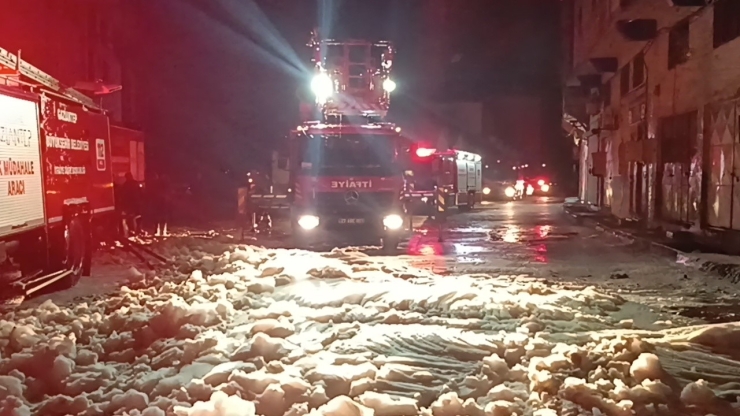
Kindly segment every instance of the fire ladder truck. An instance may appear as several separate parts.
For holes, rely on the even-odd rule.
[[[391,43],[360,40],[321,40],[315,30],[309,45],[313,52],[314,74],[309,86],[315,100],[301,103],[300,111],[302,122],[290,135],[287,163],[287,184],[273,184],[273,189],[283,188],[288,191],[283,194],[250,194],[249,199],[251,203],[253,224],[258,221],[256,211],[283,209],[290,212],[292,233],[299,246],[323,238],[327,234],[347,234],[354,237],[364,236],[373,241],[377,238],[385,248],[395,249],[404,227],[402,194],[403,174],[399,157],[408,144],[400,134],[401,128],[386,121],[391,95],[397,86],[390,76],[395,50]],[[246,199],[242,193],[240,201]]]

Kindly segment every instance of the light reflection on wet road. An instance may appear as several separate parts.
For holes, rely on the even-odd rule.
[[[561,203],[536,199],[511,203],[496,203],[480,207],[473,212],[449,216],[443,243],[438,242],[438,232],[434,225],[427,226],[421,218],[415,224],[419,228],[410,239],[401,256],[414,266],[445,275],[468,273],[499,275],[528,275],[546,279],[554,283],[590,285],[617,291],[627,299],[694,318],[698,317],[714,322],[734,321],[740,314],[740,298],[737,292],[737,286],[694,268],[679,265],[674,258],[645,250],[643,246],[597,230],[590,226],[578,225],[564,213]]]
[[[480,207],[473,212],[449,216],[443,243],[439,243],[435,225],[426,225],[420,217],[416,222],[418,228],[404,248],[405,254],[414,265],[445,274],[464,273],[527,274],[556,281],[610,286],[629,289],[683,288],[692,277],[707,279],[707,274],[676,264],[674,259],[649,252],[620,238],[600,232],[589,226],[578,225],[565,214],[559,201],[534,199],[530,200],[505,203],[495,203]]]

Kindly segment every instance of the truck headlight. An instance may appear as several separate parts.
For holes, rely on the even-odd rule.
[[[392,80],[390,78],[386,78],[383,82],[382,87],[383,85],[383,88],[386,92],[391,93],[396,89],[396,83]]]
[[[482,191],[484,195],[489,195],[491,193],[491,189],[488,187],[484,187]]]
[[[319,224],[319,217],[312,215],[304,215],[298,218],[298,225],[305,230],[311,230],[316,228]]]
[[[396,230],[403,226],[403,219],[401,216],[394,214],[385,216],[383,220],[383,224],[387,229]]]
[[[504,192],[506,196],[510,198],[515,196],[514,195],[516,194],[516,189],[510,186],[506,188]]]
[[[321,102],[325,102],[328,98],[332,96],[334,88],[332,79],[328,74],[324,73],[319,73],[312,79],[311,84],[311,88],[312,92],[316,95],[317,100]]]
[[[545,193],[549,192],[550,188],[550,185],[548,184],[545,184],[541,185],[541,191]]]
[[[529,196],[533,195],[534,191],[534,189],[531,185],[527,185],[526,192],[527,195]]]

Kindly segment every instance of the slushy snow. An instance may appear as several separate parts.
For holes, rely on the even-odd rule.
[[[625,318],[630,305],[621,298],[590,288],[562,288],[523,276],[438,276],[403,263],[346,250],[322,254],[226,245],[208,240],[172,239],[158,248],[174,261],[174,267],[144,277],[114,294],[58,305],[50,301],[0,314],[0,415],[262,416],[334,416],[579,415],[740,414],[739,324],[669,328],[659,323],[639,325],[640,319]]]

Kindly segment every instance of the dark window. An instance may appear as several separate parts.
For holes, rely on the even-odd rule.
[[[739,37],[740,37],[740,1],[736,0],[719,0],[715,2],[714,11],[714,29],[713,33],[714,47],[716,48],[725,44]]]
[[[630,90],[630,70],[631,66],[628,64],[623,67],[620,72],[620,94],[623,96],[627,94]]]
[[[396,172],[395,142],[393,138],[385,135],[373,135],[345,134],[343,135],[320,135],[312,136],[308,139],[307,148],[303,160],[309,164],[303,168],[311,170],[321,175],[332,176],[353,175],[360,176],[365,175],[370,176],[391,175]]]
[[[365,63],[369,60],[370,56],[370,50],[368,46],[360,45],[352,45],[349,49],[349,59],[351,63]]]
[[[641,51],[633,60],[632,85],[632,89],[636,88],[640,86],[644,83],[645,79],[645,64],[644,55]]]
[[[672,69],[679,65],[688,61],[690,49],[690,29],[689,21],[685,21],[672,28],[669,34],[668,61],[668,68]]]

